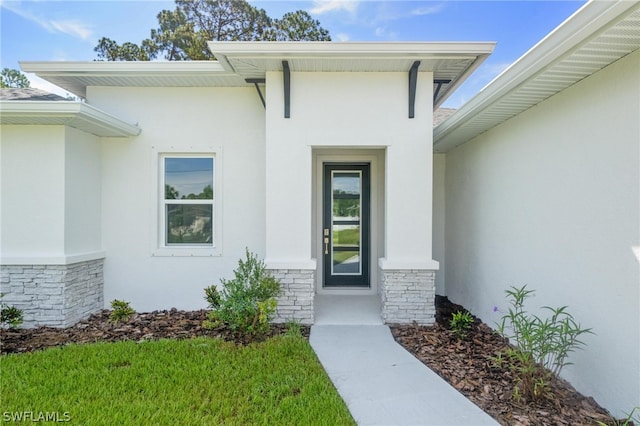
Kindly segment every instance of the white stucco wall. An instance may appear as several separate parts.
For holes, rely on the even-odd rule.
[[[419,73],[416,98],[416,113],[414,119],[408,119],[408,73],[291,73],[291,119],[284,118],[283,79],[281,72],[268,72],[267,77],[267,179],[266,186],[267,258],[272,264],[313,265],[315,260],[312,254],[312,150],[339,147],[357,149],[386,149],[385,158],[385,248],[379,252],[385,253],[386,260],[401,268],[411,265],[418,267],[433,266],[431,248],[431,205],[432,73]],[[282,205],[295,206],[297,213],[294,218],[282,214]],[[282,238],[283,230],[296,238]]]
[[[100,138],[70,127],[65,127],[64,176],[65,187],[64,192],[65,223],[64,227],[65,239],[65,252],[67,256],[78,256],[101,251],[101,183]]]
[[[530,302],[531,307],[569,305],[569,310],[584,327],[592,327],[595,335],[585,337],[586,349],[570,355],[575,365],[566,368],[563,375],[582,393],[594,396],[598,402],[620,416],[640,404],[640,273],[638,251],[640,243],[640,57],[639,50],[557,95],[446,154],[446,293],[453,301],[464,305],[490,325],[499,320],[500,314],[491,311],[494,306],[506,311],[505,288],[527,284],[537,294]]]
[[[1,190],[2,194],[1,217],[1,255],[4,264],[24,263],[61,262],[65,253],[64,217],[65,213],[65,126],[32,126],[2,125],[0,130],[1,164]]]
[[[265,149],[264,144],[264,111],[254,87],[240,88],[112,88],[90,87],[87,96],[89,103],[126,121],[138,123],[142,130],[139,136],[127,139],[102,139],[102,245],[106,253],[104,269],[105,279],[105,305],[115,298],[128,300],[136,310],[143,311],[166,308],[191,309],[205,308],[203,288],[212,284],[219,284],[221,278],[232,278],[238,259],[244,256],[245,246],[264,258]],[[218,202],[215,214],[218,220],[217,255],[193,255],[188,251],[166,256],[158,252],[157,200],[159,177],[157,169],[159,152],[216,152],[216,180],[215,196]]]
[[[446,221],[445,196],[445,181],[446,159],[445,154],[433,154],[433,252],[433,259],[439,263],[439,269],[435,275],[436,294],[441,295],[446,295],[445,283],[446,281],[445,275],[446,271],[445,254],[445,225]]]

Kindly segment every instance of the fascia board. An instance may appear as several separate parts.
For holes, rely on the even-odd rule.
[[[488,84],[475,96],[450,117],[434,129],[434,147],[444,148],[443,140],[476,114],[495,102],[558,60],[565,56],[599,32],[604,30],[610,22],[631,8],[638,3],[623,0],[617,1],[596,1],[592,0],[577,11],[563,23],[534,46],[509,67]]]
[[[0,124],[11,124],[11,118],[22,118],[59,118],[61,124],[84,129],[90,129],[91,133],[97,136],[137,136],[141,131],[140,127],[125,122],[113,116],[91,106],[80,102],[64,101],[0,101]]]
[[[218,61],[168,61],[164,62],[146,61],[58,61],[54,62],[48,61],[20,61],[19,65],[24,72],[31,72],[37,74],[67,76],[111,76],[134,75],[138,76],[151,75],[173,75],[215,73],[224,73],[224,69]]]

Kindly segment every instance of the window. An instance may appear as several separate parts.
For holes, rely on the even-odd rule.
[[[214,177],[215,157],[211,155],[168,155],[161,157],[161,202],[160,211],[162,241],[161,246],[170,248],[193,247],[211,248],[215,247],[215,228]]]

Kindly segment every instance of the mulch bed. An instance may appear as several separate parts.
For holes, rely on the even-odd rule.
[[[472,401],[503,425],[597,425],[597,420],[614,425],[614,419],[591,398],[582,396],[565,381],[557,379],[550,384],[550,397],[532,405],[518,403],[512,396],[516,381],[508,367],[499,369],[494,366],[493,358],[507,348],[508,343],[477,319],[466,339],[460,341],[449,329],[449,323],[452,313],[464,310],[462,306],[453,304],[443,297],[437,296],[436,301],[437,312],[435,325],[428,327],[413,325],[392,327],[392,332],[398,342]],[[46,327],[31,329],[0,329],[0,353],[24,353],[74,343],[86,343],[104,341],[112,342],[126,340],[140,341],[167,338],[185,339],[200,336],[210,336],[242,344],[246,344],[284,333],[286,325],[273,325],[269,335],[254,337],[238,334],[225,327],[209,330],[203,329],[201,324],[206,317],[206,311],[180,311],[172,309],[163,311],[135,314],[127,322],[113,323],[108,321],[110,311],[104,310],[71,327],[63,329]],[[303,325],[302,332],[308,338],[310,328]]]
[[[29,352],[72,343],[111,342],[130,340],[138,341],[164,339],[162,338],[182,339],[200,336],[208,336],[243,344],[264,340],[269,337],[282,334],[286,331],[287,327],[282,324],[274,324],[268,334],[256,336],[250,336],[238,333],[224,326],[211,330],[204,329],[201,324],[206,318],[207,310],[193,311],[179,311],[175,309],[145,313],[136,313],[127,321],[115,323],[109,321],[110,310],[104,310],[71,327],[63,328],[42,327],[30,329],[0,329],[0,353],[18,353]],[[308,337],[310,328],[306,326],[301,326],[302,334]]]
[[[590,397],[586,397],[577,392],[568,382],[560,379],[553,379],[549,385],[548,397],[531,404],[520,403],[513,396],[513,391],[517,381],[509,368],[497,368],[493,359],[508,348],[508,342],[476,318],[473,327],[464,340],[457,338],[450,330],[449,323],[454,312],[465,311],[464,307],[452,303],[445,297],[436,296],[437,315],[435,326],[393,326],[392,331],[396,341],[501,424],[511,426],[522,425],[597,425],[599,421],[608,424],[615,424],[615,420]]]

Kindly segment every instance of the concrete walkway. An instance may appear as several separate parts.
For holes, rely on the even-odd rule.
[[[395,342],[388,327],[383,325],[314,325],[311,329],[310,342],[322,364],[359,425],[406,425],[449,426],[466,425],[470,426],[499,425],[494,420]]]

